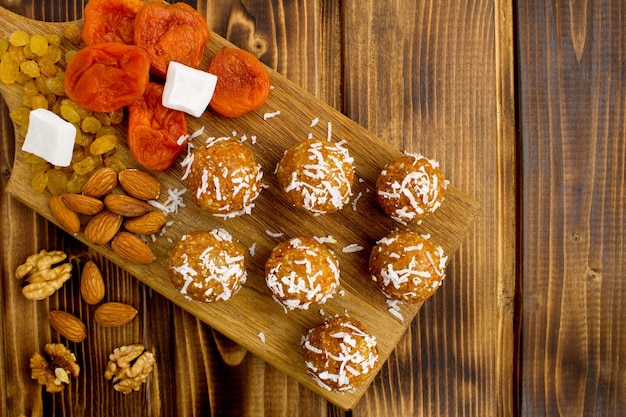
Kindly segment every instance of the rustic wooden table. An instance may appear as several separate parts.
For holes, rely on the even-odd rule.
[[[216,0],[189,2],[205,15],[211,28],[235,44],[256,54],[261,60],[391,144],[438,159],[451,182],[481,203],[482,211],[448,268],[446,283],[423,307],[361,401],[350,411],[341,410],[214,331],[113,265],[104,262],[107,288],[140,306],[141,318],[110,337],[87,339],[80,358],[91,375],[62,394],[48,395],[29,377],[28,358],[45,343],[58,338],[47,323],[46,312],[53,308],[78,310],[75,283],[45,303],[30,303],[22,297],[13,277],[14,269],[28,255],[44,247],[81,250],[78,242],[3,193],[0,208],[2,272],[0,338],[0,415],[115,416],[393,416],[626,415],[626,323],[622,299],[626,298],[624,243],[625,239],[626,135],[624,128],[626,75],[626,8],[621,0],[516,2],[509,0],[300,1]],[[127,397],[115,392],[102,376],[102,365],[93,358],[109,354],[111,346],[140,340],[159,352],[158,369],[144,389]],[[84,1],[0,0],[0,5],[28,17],[51,21],[81,19]],[[0,105],[0,159],[2,189],[10,176],[14,153],[13,130],[6,107]]]

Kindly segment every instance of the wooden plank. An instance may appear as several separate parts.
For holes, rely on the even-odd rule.
[[[625,187],[626,135],[624,130],[626,74],[625,61],[626,41],[624,29],[626,10],[623,1],[588,2],[584,1],[559,1],[555,2],[517,2],[519,40],[520,118],[524,167],[523,172],[523,282],[521,414],[528,416],[563,415],[624,415],[626,411],[625,385],[626,325],[623,299],[626,295],[624,245],[626,240],[625,217]]]
[[[456,242],[454,243],[450,243],[450,246],[447,248],[449,249],[453,248],[458,242],[462,237],[462,234],[456,234],[455,233],[453,242]],[[453,202],[455,193],[454,191],[451,193],[452,199]],[[31,201],[33,200],[29,200],[29,204],[36,204],[38,203]],[[365,136],[367,136],[367,132],[358,132],[361,133]],[[448,240],[449,236],[447,234],[446,236],[446,240]],[[449,229],[445,231],[447,233],[451,230]],[[341,128],[340,127],[339,133],[341,132]],[[452,228],[452,231],[454,231],[454,228]],[[380,151],[382,148],[378,150]],[[428,227],[427,224],[426,227]],[[471,202],[470,205],[471,207]],[[427,230],[429,229],[424,229]]]
[[[513,83],[512,3],[505,1],[420,1],[388,2],[383,9],[376,3],[346,1],[343,5],[346,114],[390,143],[440,159],[444,171],[481,203],[482,211],[477,223],[448,269],[448,275],[441,291],[425,303],[411,327],[370,389],[354,411],[354,415],[512,415],[514,407],[513,326],[515,279],[516,146]]]

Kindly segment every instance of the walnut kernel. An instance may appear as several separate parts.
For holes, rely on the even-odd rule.
[[[31,378],[37,380],[40,384],[45,386],[47,392],[54,393],[62,391],[65,387],[65,384],[70,384],[70,377],[77,378],[80,372],[80,367],[76,362],[76,358],[74,354],[62,344],[49,343],[44,346],[44,354],[36,352],[30,357]]]
[[[51,251],[41,250],[39,253],[29,256],[24,263],[16,268],[16,278],[26,281],[26,285],[22,288],[22,292],[25,297],[32,300],[42,300],[50,296],[62,286],[71,276],[72,265],[68,262],[62,263],[67,257],[67,254],[61,251]]]
[[[125,394],[129,394],[133,391],[138,391],[154,368],[155,361],[153,352],[146,351],[144,346],[140,344],[117,347],[109,357],[109,361],[104,375],[107,380],[111,380],[114,384],[114,389]]]

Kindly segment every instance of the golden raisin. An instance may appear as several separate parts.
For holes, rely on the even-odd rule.
[[[124,117],[123,110],[121,109],[110,112],[109,114],[110,120],[111,118],[111,123],[115,125],[120,124],[123,120]]]
[[[51,93],[51,90],[47,87],[46,82],[47,78],[48,77],[41,75],[35,79],[35,81],[40,92],[45,95]]]
[[[52,62],[54,63],[58,63],[60,62],[63,55],[63,53],[60,47],[53,45],[49,45],[46,54],[42,57],[48,59]]]
[[[82,120],[81,127],[82,131],[86,133],[90,133],[94,134],[98,132],[98,131],[102,126],[102,124],[98,118],[94,116],[87,116]]]
[[[52,169],[47,172],[48,178],[48,182],[47,186],[50,192],[54,195],[61,195],[67,193],[67,178],[65,173],[56,169]]]
[[[86,133],[79,129],[77,129],[77,134],[75,139],[75,143],[80,146],[84,147],[88,147],[92,142],[94,140],[94,136],[92,134]]]
[[[89,149],[92,155],[100,155],[112,150],[115,149],[116,143],[117,143],[117,139],[115,135],[108,134],[99,137],[91,143]]]
[[[85,174],[84,175],[80,175],[74,172],[70,177],[67,183],[67,189],[69,193],[80,193],[84,185],[88,181],[89,176]]]
[[[25,107],[19,107],[9,113],[10,118],[16,125],[21,126],[28,126],[29,120],[30,110]]]
[[[35,163],[30,165],[31,169],[31,173],[34,175],[38,174],[40,172],[45,172],[52,168],[51,164],[44,161],[43,163]]]
[[[24,92],[27,95],[32,95],[39,94],[39,89],[35,81],[31,79],[26,82],[23,86]]]
[[[20,46],[10,45],[7,52],[11,57],[12,59],[18,63],[18,65],[25,61],[26,57],[24,53],[24,47]]]
[[[37,78],[40,74],[39,66],[36,61],[32,60],[28,60],[26,61],[25,61],[19,66],[21,71],[27,75],[32,78]]]
[[[106,135],[115,135],[116,132],[114,127],[110,126],[102,126],[96,133],[96,137],[98,137]]]
[[[8,49],[9,45],[9,42],[5,39],[0,39],[0,55],[4,54]]]
[[[64,28],[64,36],[67,40],[76,45],[79,45],[82,41],[82,32],[80,28],[78,26],[74,25],[69,25]]]
[[[48,40],[45,35],[37,34],[33,34],[30,38],[30,42],[29,46],[31,51],[38,56],[44,56],[48,49]]]
[[[70,50],[65,53],[65,62],[68,63],[69,63],[72,58],[76,55],[77,51],[75,50]]]
[[[56,75],[58,69],[55,64],[51,59],[44,56],[44,57],[40,58],[38,61],[40,68],[40,72],[46,76],[48,77],[52,77]]]
[[[42,95],[38,94],[39,95],[35,95],[31,96],[31,102],[30,104],[32,109],[36,109],[41,108],[48,109],[48,102],[46,98]]]
[[[23,46],[28,44],[30,40],[29,36],[26,32],[19,30],[13,32],[10,36],[9,41],[11,45],[19,46]]]
[[[72,166],[75,172],[79,175],[85,175],[90,173],[96,168],[97,164],[96,158],[89,156],[74,164]]]
[[[19,64],[7,53],[5,53],[0,60],[0,79],[3,83],[7,84],[11,84],[15,83],[18,77],[19,73]]]
[[[46,160],[34,154],[30,153],[25,153],[24,156],[24,161],[31,165],[41,163],[46,163]]]
[[[104,164],[105,166],[113,169],[117,172],[123,171],[126,167],[122,161],[118,158],[114,156],[109,156],[104,159]]]
[[[26,45],[23,47],[23,53],[25,58],[28,59],[35,59],[37,56],[31,51],[30,46],[31,45]]]
[[[65,92],[64,93],[64,88],[62,78],[60,78],[58,73],[56,76],[48,78],[45,81],[46,86],[51,92],[57,96],[63,96]]]
[[[46,38],[50,46],[54,45],[55,46],[60,46],[60,36],[56,34],[48,33],[44,35]]]
[[[62,117],[67,121],[71,123],[79,123],[80,121],[80,116],[77,112],[74,107],[66,104],[62,104],[60,108],[61,114]]]
[[[32,189],[35,194],[42,194],[45,190],[48,184],[48,179],[47,172],[43,171],[39,171],[33,176],[32,185]]]

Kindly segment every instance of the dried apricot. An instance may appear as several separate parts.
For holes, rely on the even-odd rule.
[[[111,42],[88,46],[78,51],[68,64],[65,75],[65,89],[68,96],[78,104],[93,111],[108,112],[119,109],[130,104],[142,96],[149,81],[150,60],[145,51],[140,47]]]
[[[86,5],[84,11],[84,25],[82,33],[82,38],[86,45],[91,45],[104,42],[116,42],[126,44],[133,44],[133,29],[135,17],[144,4],[142,0],[90,0]]]
[[[147,51],[151,61],[151,70],[154,75],[164,78],[170,61],[175,61],[191,67],[196,68],[200,65],[206,44],[210,38],[210,31],[204,18],[198,11],[187,4],[181,2],[172,4],[162,3],[158,1],[151,1],[144,4],[140,11],[136,14],[134,29],[134,43]]]
[[[185,113],[167,108],[162,105],[163,85],[150,82],[142,99],[138,100],[129,106],[129,115],[127,141],[129,149],[137,162],[145,168],[158,171],[164,170],[171,166],[185,148],[186,140],[179,140],[182,136],[187,134],[187,123]]]
[[[210,106],[214,110],[224,116],[234,118],[242,115],[263,105],[269,95],[270,89],[270,80],[268,72],[262,63],[253,55],[246,51],[240,49],[224,47],[216,53],[209,64],[207,71],[217,76],[217,82]]]

